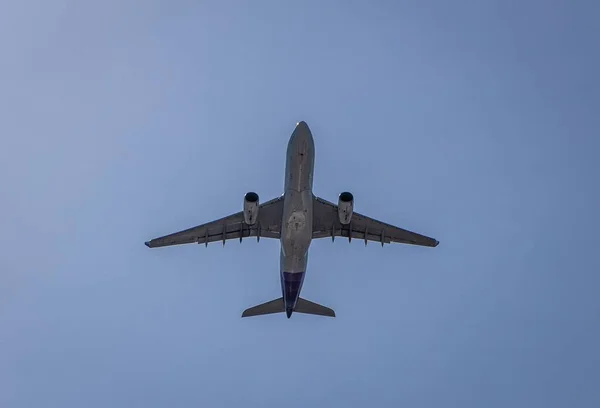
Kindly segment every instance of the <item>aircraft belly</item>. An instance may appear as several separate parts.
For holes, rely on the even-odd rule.
[[[310,131],[304,122],[300,122],[297,126],[288,144],[284,189],[285,193],[280,240],[281,244],[280,269],[282,290],[286,312],[289,319],[297,303],[302,286],[307,266],[308,252],[312,239],[313,217],[313,196],[312,192],[314,161],[314,142]]]
[[[308,250],[312,240],[313,212],[313,201],[312,192],[308,190],[300,192],[289,189],[286,193],[286,199],[284,206],[281,240],[282,253],[281,266],[281,272],[305,272],[306,268]]]
[[[288,317],[290,316],[298,300],[303,283],[307,266],[308,252],[312,238],[313,214],[313,199],[311,190],[300,191],[288,190],[285,199],[282,223],[280,267],[282,292]]]

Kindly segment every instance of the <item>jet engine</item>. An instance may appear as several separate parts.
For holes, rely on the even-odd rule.
[[[341,224],[345,225],[350,224],[353,213],[353,195],[349,192],[343,192],[339,195],[338,204],[338,213],[339,219]]]
[[[258,217],[259,209],[259,196],[254,192],[248,192],[244,197],[244,220],[247,225],[254,225]]]

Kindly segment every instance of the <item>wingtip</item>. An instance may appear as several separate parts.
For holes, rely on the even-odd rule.
[[[437,247],[438,246],[440,242],[437,240],[435,240],[434,248],[435,247]]]
[[[144,243],[145,245],[146,246],[149,248],[150,248],[150,243],[151,242],[147,241]]]

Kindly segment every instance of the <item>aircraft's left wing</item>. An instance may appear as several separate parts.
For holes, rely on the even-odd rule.
[[[145,245],[151,248],[159,247],[194,243],[207,245],[210,242],[222,241],[224,245],[226,240],[239,239],[252,236],[279,239],[281,230],[281,223],[283,208],[283,197],[277,197],[259,206],[258,218],[256,224],[250,226],[245,223],[242,211],[211,222],[178,232],[147,241]]]
[[[338,213],[338,206],[335,204],[315,196],[313,203],[313,239],[331,237],[344,237],[357,239],[367,241],[381,242],[381,244],[394,242],[421,246],[436,247],[440,242],[432,238],[413,232],[379,221],[356,212],[354,211],[349,225],[342,225],[339,220]]]

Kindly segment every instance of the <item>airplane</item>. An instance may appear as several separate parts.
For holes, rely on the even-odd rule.
[[[282,296],[274,300],[246,309],[241,317],[257,316],[285,312],[288,320],[294,312],[331,317],[336,317],[332,309],[304,299],[300,295],[306,273],[309,249],[312,239],[346,237],[350,243],[352,239],[376,242],[381,244],[400,243],[436,248],[440,241],[371,218],[354,211],[354,198],[352,193],[346,191],[339,194],[337,205],[314,195],[313,190],[313,174],[315,155],[315,147],[312,134],[306,122],[298,122],[288,142],[286,157],[284,194],[259,205],[259,195],[254,192],[246,193],[243,200],[243,211],[191,228],[147,241],[145,246],[152,248],[194,243],[198,244],[221,241],[224,246],[227,240],[256,237],[258,243],[261,237],[280,240],[280,276]]]

